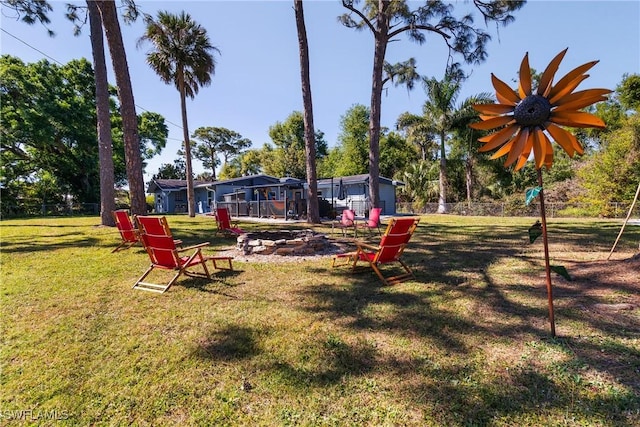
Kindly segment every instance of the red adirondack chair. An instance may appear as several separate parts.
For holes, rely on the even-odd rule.
[[[152,235],[164,235],[167,233],[171,234],[165,217],[149,216],[142,216],[136,215],[135,217],[138,228],[138,233],[144,233]],[[177,247],[182,247],[182,240],[173,239]]]
[[[118,247],[112,250],[112,253],[116,252],[121,249],[127,249],[139,242],[138,230],[134,226],[127,210],[117,210],[112,212],[116,225],[122,240]]]
[[[207,242],[178,249],[165,217],[136,216],[136,221],[139,226],[141,240],[151,260],[151,264],[141,277],[135,283],[133,288],[137,289],[164,293],[174,284],[181,274],[193,277],[205,277],[211,280],[211,275],[206,265],[207,261],[211,260],[215,269],[233,270],[232,257],[205,256],[202,252],[202,248],[210,244]],[[156,269],[175,273],[167,283],[162,284],[143,281]],[[203,273],[193,271],[192,267],[202,266]],[[228,267],[218,265],[219,260],[228,263]],[[189,251],[194,251],[189,255],[185,256],[180,254]],[[153,229],[155,234],[145,231]]]
[[[342,230],[343,237],[347,235],[347,230],[354,230],[354,235],[356,235],[355,220],[355,212],[350,209],[346,209],[341,212],[343,213],[339,222],[334,221],[332,224],[332,233],[335,228]]]
[[[381,236],[380,223],[380,219],[382,208],[371,208],[369,215],[368,220],[361,222],[356,222],[356,229],[366,229],[370,233],[372,229],[377,229]]]
[[[413,273],[409,266],[401,259],[402,254],[419,223],[419,218],[412,218],[392,218],[389,223],[384,233],[378,246],[369,245],[364,243],[357,243],[357,251],[340,254],[333,256],[332,266],[352,265],[352,272],[356,270],[360,261],[361,265],[364,262],[373,269],[380,279],[385,285],[396,284],[413,277]],[[384,264],[389,264],[398,262],[404,270],[404,273],[395,276],[389,277],[384,276],[380,267]]]
[[[246,232],[237,226],[237,221],[232,223],[230,213],[227,207],[217,207],[215,215],[217,228],[216,234],[219,233],[223,233],[229,235],[236,235],[245,234]]]

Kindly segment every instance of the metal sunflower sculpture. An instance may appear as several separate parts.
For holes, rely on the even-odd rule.
[[[592,89],[573,92],[587,76],[586,72],[600,61],[592,61],[584,64],[571,71],[553,85],[553,79],[568,49],[565,49],[553,58],[541,76],[537,89],[533,92],[531,73],[527,52],[520,65],[518,90],[515,90],[492,74],[491,78],[498,102],[494,104],[478,104],[473,106],[480,114],[481,121],[470,125],[472,129],[483,130],[502,129],[478,139],[483,144],[478,151],[484,152],[498,149],[491,158],[495,159],[507,155],[505,167],[509,167],[515,163],[515,170],[521,169],[529,159],[532,152],[538,176],[539,187],[533,192],[540,197],[540,201],[549,305],[549,315],[552,336],[555,336],[555,328],[546,221],[541,169],[543,165],[548,169],[553,165],[553,148],[550,141],[555,141],[572,158],[576,153],[583,154],[584,150],[577,138],[561,126],[605,128],[605,124],[600,118],[580,110],[595,103],[606,100],[606,95],[612,90],[604,89]]]

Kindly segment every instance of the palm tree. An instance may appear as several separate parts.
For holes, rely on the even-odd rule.
[[[191,148],[188,128],[186,104],[186,97],[194,98],[201,86],[208,86],[215,71],[214,51],[220,53],[217,48],[211,45],[205,29],[192,20],[191,16],[183,11],[179,16],[160,11],[156,22],[149,17],[145,34],[139,39],[139,44],[149,41],[154,45],[154,49],[147,53],[147,62],[166,84],[174,83],[180,94],[184,144],[186,165],[188,209],[190,218],[195,216],[195,200],[193,184],[193,176],[191,160]]]
[[[438,137],[440,142],[439,198],[438,203],[438,213],[446,213],[446,188],[447,184],[446,175],[447,170],[446,159],[446,143],[449,132],[451,131],[458,112],[455,107],[455,103],[460,90],[460,84],[458,80],[451,78],[448,73],[444,79],[440,81],[434,78],[427,78],[423,79],[424,87],[427,95],[427,99],[423,107],[423,114],[426,120],[431,126]]]
[[[429,200],[438,194],[438,180],[431,179],[437,172],[435,169],[437,166],[435,162],[423,161],[419,161],[408,166],[403,175],[403,180],[405,184],[401,191],[413,200],[417,208],[422,209]]]
[[[423,116],[413,114],[405,112],[398,117],[396,124],[396,129],[404,131],[407,141],[415,146],[420,153],[420,158],[423,162],[436,157],[431,154],[436,150],[437,144],[435,140],[434,131],[429,123],[425,121]]]
[[[112,157],[109,153],[111,146],[110,125],[105,124],[108,119],[108,110],[104,113],[105,102],[104,100],[105,92],[103,87],[106,83],[106,69],[97,63],[104,60],[103,42],[100,26],[104,28],[111,56],[120,101],[124,135],[127,178],[130,190],[131,210],[134,214],[146,214],[146,204],[142,168],[142,160],[140,155],[136,113],[127,61],[115,4],[113,0],[107,1],[87,1],[91,32],[91,38],[96,76],[96,96],[98,120],[98,130],[100,165],[101,205],[101,220],[103,225],[114,225],[110,212],[115,204],[108,200],[113,199],[113,172]],[[23,0],[21,1],[1,1],[2,6],[10,8],[22,15],[22,21],[30,25],[39,22],[46,27],[50,22],[48,15],[53,9],[47,0]],[[130,18],[135,19],[137,11],[133,0],[123,0]],[[75,12],[78,6],[67,4],[67,18],[74,22],[78,18]],[[49,35],[53,36],[54,32],[47,28]],[[75,31],[80,32],[78,26]],[[99,47],[94,43],[100,43]]]
[[[369,151],[370,197],[372,206],[379,206],[379,147],[381,132],[381,108],[385,69],[390,69],[385,63],[386,52],[389,43],[404,33],[413,41],[422,44],[426,41],[426,35],[431,34],[440,37],[448,47],[450,54],[461,54],[467,63],[478,64],[486,59],[485,45],[490,39],[489,35],[481,29],[473,26],[473,20],[468,14],[459,20],[452,15],[454,6],[441,1],[410,2],[406,0],[342,0],[342,5],[349,11],[339,17],[340,22],[347,27],[359,30],[369,29],[374,38],[374,51],[372,75],[369,134],[370,134]],[[515,20],[510,13],[524,6],[525,1],[513,1],[494,0],[490,1],[473,1],[474,6],[482,13],[486,24],[492,21],[505,25]]]
[[[466,191],[468,205],[470,208],[473,194],[473,186],[474,166],[479,155],[478,149],[479,143],[477,140],[482,136],[482,133],[469,127],[472,122],[478,121],[479,115],[472,107],[473,105],[494,103],[496,101],[490,93],[483,92],[472,96],[464,100],[458,111],[456,119],[453,125],[453,129],[455,136],[452,141],[462,153],[465,163]]]
[[[422,117],[408,113],[403,114],[398,118],[397,126],[408,130],[408,133],[415,133],[422,136],[424,140],[422,144],[427,147],[428,142],[426,138],[431,134],[436,135],[439,141],[439,188],[438,213],[446,213],[447,168],[446,153],[446,147],[452,132],[461,130],[477,118],[477,113],[471,108],[471,104],[491,102],[490,94],[480,94],[467,98],[460,106],[455,105],[461,88],[461,82],[465,77],[457,65],[454,64],[448,68],[443,80],[438,80],[434,78],[423,78],[423,83],[427,98],[424,104]],[[471,171],[471,164],[467,162],[467,177],[468,195],[470,195]]]

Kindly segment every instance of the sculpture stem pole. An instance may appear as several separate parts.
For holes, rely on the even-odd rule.
[[[539,194],[543,239],[544,253],[545,259],[546,281],[548,300],[549,318],[552,338],[556,336],[555,329],[553,298],[553,293],[551,279],[551,271],[549,257],[548,240],[547,231],[546,214],[544,200],[544,195],[542,175],[541,169],[537,169],[538,180],[538,184],[541,189]]]

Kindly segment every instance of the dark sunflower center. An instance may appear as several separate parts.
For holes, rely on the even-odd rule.
[[[538,95],[529,95],[522,100],[514,109],[514,118],[517,123],[522,126],[535,126],[544,124],[550,116],[551,105],[545,97]]]

